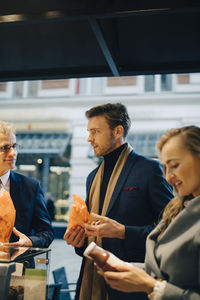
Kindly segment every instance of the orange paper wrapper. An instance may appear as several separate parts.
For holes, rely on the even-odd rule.
[[[92,221],[89,213],[85,202],[80,196],[74,194],[72,195],[74,200],[74,201],[71,207],[71,209],[69,215],[69,223],[66,231],[64,237],[64,239],[66,234],[69,230],[69,229],[73,227],[74,226],[78,226],[78,225],[84,228],[84,224],[85,222],[87,223]]]
[[[15,221],[16,213],[12,200],[9,193],[3,188],[1,188],[0,193],[0,242],[4,243],[9,241],[14,225]]]

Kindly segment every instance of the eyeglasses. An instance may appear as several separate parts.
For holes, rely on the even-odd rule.
[[[16,151],[20,149],[20,145],[16,143],[12,145],[7,145],[0,147],[0,152],[6,153],[10,151],[11,147],[12,148]]]

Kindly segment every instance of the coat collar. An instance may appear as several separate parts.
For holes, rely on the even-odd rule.
[[[159,279],[163,277],[160,270],[158,263],[156,259],[155,252],[156,248],[169,242],[174,239],[181,234],[181,231],[184,232],[189,228],[187,227],[199,222],[200,202],[200,196],[192,199],[190,204],[179,213],[173,221],[164,232],[161,237],[157,243],[157,238],[160,233],[159,225],[150,233],[147,239],[146,245],[147,251],[145,261],[145,266],[148,273],[152,275],[156,275]]]

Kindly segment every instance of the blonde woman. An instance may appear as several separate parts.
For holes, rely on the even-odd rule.
[[[122,267],[117,266],[118,272],[100,272],[104,277],[106,281],[112,288],[125,292],[146,292],[150,299],[159,300],[177,300],[181,299],[194,300],[200,299],[200,128],[195,126],[189,126],[181,128],[169,130],[158,142],[157,147],[164,169],[166,179],[176,190],[177,196],[169,202],[164,212],[162,222],[152,231],[148,237],[146,246],[147,250],[145,262],[145,271],[131,264],[126,264]]]

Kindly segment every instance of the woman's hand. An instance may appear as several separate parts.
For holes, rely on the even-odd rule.
[[[117,266],[115,264],[115,268],[117,268],[117,272],[104,272],[103,274],[102,270],[98,270],[98,273],[104,276],[105,280],[111,287],[111,288],[124,292],[145,292],[148,294],[152,291],[156,282],[156,280],[149,275],[143,270],[134,266],[135,265],[129,264],[128,264],[124,262],[124,265],[121,264]]]

